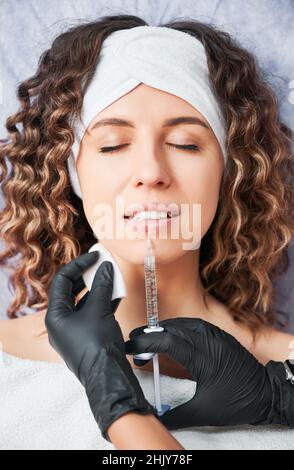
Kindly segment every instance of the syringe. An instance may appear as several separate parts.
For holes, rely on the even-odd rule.
[[[159,324],[157,294],[157,287],[155,263],[155,257],[152,249],[151,240],[147,237],[146,255],[144,261],[145,284],[146,294],[147,321],[148,327],[144,329],[145,333],[165,331]],[[154,390],[155,398],[155,406],[158,415],[161,415],[171,408],[168,404],[161,404],[160,381],[159,360],[158,353],[144,353],[133,356],[137,359],[150,359],[152,356],[153,362]]]
[[[155,264],[155,257],[152,249],[151,240],[147,237],[147,249],[144,264],[145,281],[146,297],[147,316],[148,328],[161,328],[159,325],[158,313],[157,290],[157,286]],[[164,329],[162,327],[161,332]]]

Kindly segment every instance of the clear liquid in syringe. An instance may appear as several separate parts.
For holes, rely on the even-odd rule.
[[[146,300],[147,315],[148,327],[150,328],[159,327],[158,318],[158,314],[157,291],[156,272],[155,267],[155,259],[152,253],[149,252],[149,256],[146,256],[144,269],[145,273]],[[149,243],[150,250],[152,250],[150,245]]]

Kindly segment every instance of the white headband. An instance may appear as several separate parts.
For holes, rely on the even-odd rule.
[[[101,48],[97,68],[85,94],[81,116],[83,124],[79,122],[75,124],[75,140],[70,157],[67,162],[71,184],[76,194],[82,199],[80,186],[75,165],[81,141],[87,128],[95,116],[105,108],[141,83],[173,94],[185,100],[198,110],[207,120],[219,142],[226,164],[227,156],[225,146],[225,128],[224,119],[219,105],[211,88],[205,49],[201,42],[187,33],[162,26],[140,26],[129,29],[115,31],[104,40]]]

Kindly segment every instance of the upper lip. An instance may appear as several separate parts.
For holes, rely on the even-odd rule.
[[[179,215],[179,208],[177,204],[175,203],[153,202],[145,203],[141,203],[137,202],[128,205],[124,215],[125,217],[129,217],[133,216],[137,213],[143,211],[161,211],[168,212],[173,217]]]

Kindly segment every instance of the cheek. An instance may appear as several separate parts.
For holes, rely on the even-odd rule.
[[[218,190],[212,190],[214,191],[209,191],[204,197],[201,204],[201,238],[205,235],[211,225],[213,220],[216,213],[219,198],[219,194]]]
[[[103,222],[110,227],[113,222],[116,191],[115,192],[112,184],[112,186],[104,179],[100,177],[95,178],[93,175],[89,175],[88,182],[82,185],[81,182],[81,187],[83,198],[83,206],[85,214],[89,224],[97,237],[98,237],[97,228]]]
[[[105,187],[109,187],[109,185],[114,183],[115,175],[118,172],[114,172],[105,165],[99,164],[98,158],[93,156],[92,158],[86,158],[77,163],[77,172],[82,192],[86,194],[91,193],[95,195],[100,188],[103,192]]]
[[[117,188],[115,182],[115,176],[119,173],[110,171],[109,168],[104,168],[95,156],[88,153],[86,158],[80,158],[77,163],[77,171],[83,198],[83,206],[86,217],[92,229],[93,229],[96,222],[102,213],[106,221],[112,214],[112,208],[115,203],[115,197],[117,193]]]
[[[193,204],[200,204],[201,222],[201,238],[203,237],[209,228],[214,218],[218,205],[219,195],[222,173],[222,163],[219,164],[215,162],[208,164],[199,164],[195,170],[185,173],[185,182],[181,184],[182,190],[185,195],[184,199],[189,200],[190,207],[189,214],[191,223],[197,222],[196,218],[197,211],[193,208]],[[191,229],[194,227],[190,225]]]

